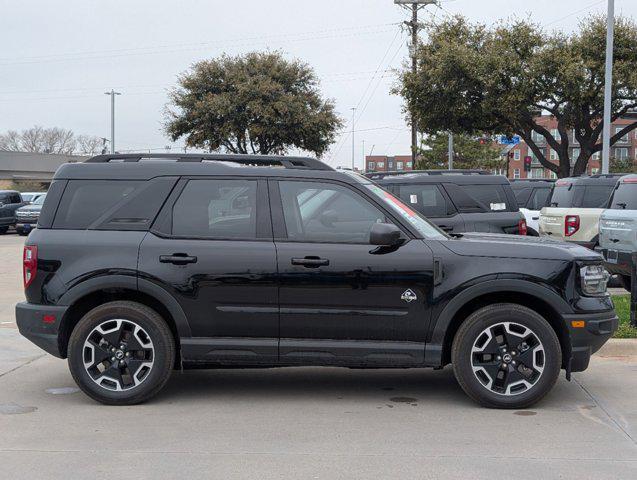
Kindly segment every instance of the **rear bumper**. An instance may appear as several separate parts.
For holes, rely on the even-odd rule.
[[[618,327],[619,320],[615,312],[611,311],[597,314],[586,314],[564,315],[564,319],[568,326],[571,342],[571,347],[570,368],[572,372],[580,372],[587,369],[591,355],[600,349],[612,336]],[[572,322],[584,322],[584,328],[574,328]]]
[[[66,306],[55,306],[30,304],[26,302],[21,302],[16,305],[16,322],[19,330],[22,335],[33,343],[52,355],[63,359],[64,357],[60,349],[59,332],[59,327],[68,307]]]
[[[617,251],[617,258],[609,258],[608,249],[599,247],[599,248],[594,249],[603,256],[605,268],[612,274],[618,274],[630,276],[631,275],[632,253]]]

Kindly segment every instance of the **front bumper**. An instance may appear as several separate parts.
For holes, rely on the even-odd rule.
[[[609,249],[599,247],[594,249],[604,257],[604,266],[610,273],[631,276],[632,254],[628,252],[612,251],[616,253],[616,260],[614,253],[609,259]]]
[[[35,305],[25,302],[21,302],[16,305],[16,323],[21,334],[26,338],[50,354],[59,358],[65,358],[61,351],[61,343],[59,340],[59,328],[68,306]]]
[[[610,339],[617,329],[619,324],[619,319],[613,310],[608,312],[592,314],[575,314],[563,316],[569,330],[571,344],[570,371],[575,372],[585,371],[588,366],[591,356],[597,351]],[[582,327],[575,327],[573,322],[584,322]]]

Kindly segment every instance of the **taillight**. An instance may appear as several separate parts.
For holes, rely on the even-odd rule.
[[[580,217],[577,215],[570,215],[565,217],[565,230],[564,232],[566,237],[569,237],[575,234],[579,230],[580,226]]]
[[[25,246],[23,254],[23,281],[25,289],[31,284],[35,277],[37,272],[37,246]]]
[[[518,234],[521,235],[527,235],[528,232],[526,220],[524,219],[523,219],[519,221],[518,226]]]

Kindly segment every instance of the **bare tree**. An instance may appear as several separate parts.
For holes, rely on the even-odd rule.
[[[11,151],[21,151],[21,136],[17,131],[13,130],[9,130],[4,134],[0,134],[0,150]]]
[[[70,130],[56,127],[52,128],[45,128],[37,125],[19,133],[12,130],[0,135],[0,149],[12,151],[16,151],[59,154],[71,154],[75,151],[77,142],[74,133]]]
[[[87,135],[80,135],[76,137],[76,153],[89,155],[93,155],[101,153],[103,146],[103,139],[99,137]]]

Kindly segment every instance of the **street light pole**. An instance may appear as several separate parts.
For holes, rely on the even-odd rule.
[[[453,134],[452,132],[449,132],[448,141],[448,170],[453,170],[454,145],[454,141]]]
[[[111,154],[115,154],[115,96],[122,94],[119,92],[115,92],[113,89],[109,92],[105,92],[105,95],[111,95],[111,139],[110,144]]]
[[[605,80],[604,103],[603,134],[602,171],[603,174],[608,174],[610,167],[610,150],[611,128],[611,113],[612,91],[612,80],[614,37],[614,0],[608,0],[607,27],[606,52]]]

